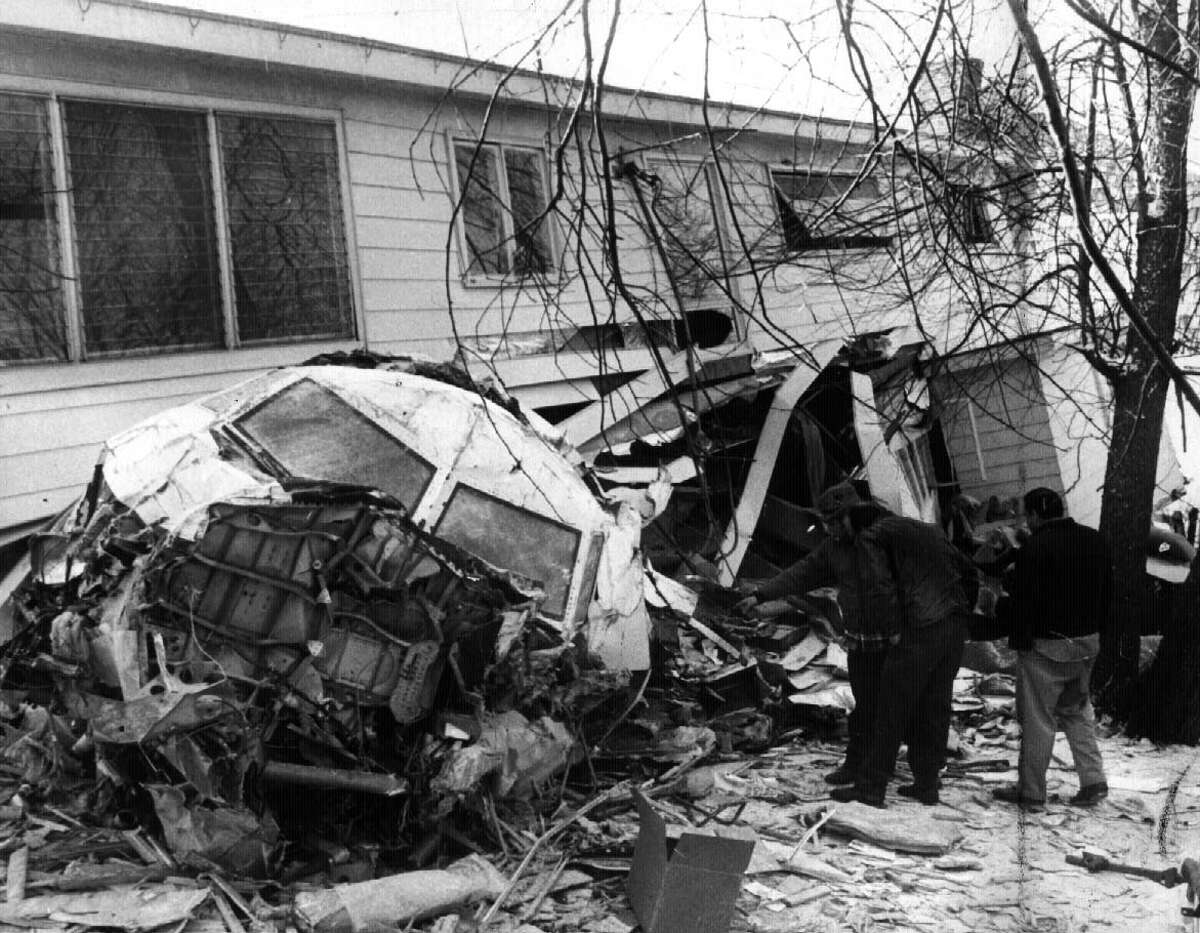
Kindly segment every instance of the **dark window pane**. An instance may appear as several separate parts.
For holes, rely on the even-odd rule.
[[[292,476],[361,485],[380,490],[393,496],[410,510],[417,504],[434,472],[433,466],[351,405],[332,392],[305,378],[285,388],[236,421],[236,425],[275,458]]]
[[[66,340],[59,260],[58,235],[50,141],[45,100],[0,93],[0,360],[66,359]]]
[[[468,249],[468,272],[475,274],[503,274],[509,271],[508,256],[505,248],[496,151],[493,147],[458,144],[455,149],[459,185],[462,193],[461,221]]]
[[[992,228],[986,209],[983,193],[976,189],[966,186],[947,184],[948,212],[951,224],[965,243],[979,244],[992,242]]]
[[[91,354],[137,349],[219,345],[222,341],[220,294],[205,117],[199,113],[83,102],[67,102],[63,105],[76,226],[85,344]]]
[[[334,125],[322,122],[246,115],[219,115],[218,120],[227,203],[239,337],[243,342],[298,337],[352,337],[354,328]]]
[[[888,206],[883,200],[878,180],[871,177],[859,179],[852,175],[813,174],[801,172],[781,171],[771,173],[775,191],[777,212],[785,248],[792,252],[815,249],[881,247],[891,243],[887,218]]]
[[[542,154],[531,150],[505,149],[504,156],[513,219],[514,253],[513,261],[514,271],[525,274],[550,272],[554,266],[546,219],[542,215],[546,208],[547,201],[542,170]]]
[[[579,531],[460,484],[455,488],[435,530],[436,535],[461,547],[485,561],[541,582],[547,593],[542,612],[553,618],[561,618],[564,612],[580,539]]]

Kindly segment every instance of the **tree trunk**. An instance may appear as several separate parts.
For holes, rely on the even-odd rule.
[[[1132,715],[1142,619],[1151,606],[1149,584],[1145,569],[1145,548],[1154,496],[1168,378],[1144,342],[1130,330],[1122,374],[1113,380],[1113,430],[1105,477],[1100,528],[1114,550],[1113,611],[1103,635],[1095,682],[1098,704],[1123,721]],[[1190,52],[1180,46],[1179,11],[1175,3],[1166,0],[1154,9],[1138,9],[1140,39],[1160,57],[1153,63],[1151,113],[1142,142],[1146,184],[1138,214],[1137,253],[1133,302],[1157,336],[1170,346],[1174,338],[1188,216],[1186,181],[1187,147],[1192,115],[1193,90],[1190,80],[1161,62],[1168,61],[1193,74],[1196,66]]]
[[[1150,579],[1146,573],[1146,543],[1153,503],[1159,446],[1168,381],[1162,369],[1152,364],[1150,373],[1121,376],[1114,384],[1113,428],[1105,477],[1100,528],[1113,550],[1112,608],[1108,624],[1102,631],[1101,654],[1092,679],[1098,707],[1123,721],[1130,714],[1133,697],[1131,691],[1136,679],[1143,617],[1150,604]]]

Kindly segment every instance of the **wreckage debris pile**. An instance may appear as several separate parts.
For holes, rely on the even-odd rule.
[[[648,571],[656,655],[650,671],[632,674],[596,668],[578,640],[566,643],[535,615],[540,592],[532,582],[488,566],[414,526],[394,502],[357,489],[316,484],[279,503],[215,503],[195,541],[147,527],[100,488],[62,533],[37,540],[33,571],[17,595],[17,626],[2,655],[0,838],[8,864],[0,924],[15,928],[424,930],[627,931],[830,928],[847,919],[887,920],[889,892],[957,889],[956,873],[977,871],[980,854],[964,848],[959,822],[909,809],[881,812],[849,804],[831,810],[820,775],[840,750],[821,741],[842,729],[848,696],[844,655],[831,635],[837,623],[822,599],[754,624],[730,616],[735,594],[707,585],[700,593]],[[966,677],[959,686],[956,775],[984,782],[1007,767],[1014,740],[1010,676]]]
[[[669,660],[636,677],[591,666],[579,642],[567,644],[535,615],[541,589],[532,581],[487,565],[416,527],[394,501],[357,488],[323,484],[291,489],[286,502],[213,503],[194,541],[145,524],[97,482],[72,514],[34,542],[31,572],[15,597],[15,626],[3,652],[3,755],[10,875],[15,880],[21,851],[34,885],[61,871],[55,895],[135,882],[162,895],[137,923],[149,929],[195,913],[199,897],[229,921],[269,916],[303,883],[374,883],[418,870],[448,871],[466,900],[497,897],[496,867],[478,863],[482,852],[511,861],[530,853],[532,830],[631,776],[644,783],[682,773],[716,751],[768,746],[777,729],[765,710],[782,695],[760,675],[757,657],[780,660],[776,680],[799,656],[755,650],[739,633],[662,604],[655,612],[674,649]],[[97,917],[122,917],[119,899],[110,904],[46,903],[63,917],[94,909]],[[341,909],[333,903],[308,906],[309,926],[326,929]],[[27,918],[43,907],[32,898],[9,897]],[[629,794],[607,804],[630,811]],[[792,644],[816,647],[798,629]]]

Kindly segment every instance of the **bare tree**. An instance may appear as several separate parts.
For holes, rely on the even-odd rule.
[[[973,0],[930,0],[927,9],[900,29],[885,6],[836,2],[829,26],[840,34],[872,128],[857,140],[842,126],[817,127],[818,143],[798,137],[790,171],[748,172],[743,131],[712,119],[706,79],[703,91],[704,131],[645,146],[604,115],[608,65],[622,8],[614,2],[604,30],[596,30],[589,4],[568,4],[540,40],[574,23],[582,32],[584,53],[579,82],[546,82],[546,133],[552,169],[543,203],[514,207],[490,229],[468,185],[455,209],[482,235],[481,262],[509,238],[526,273],[506,301],[532,297],[545,306],[547,330],[568,336],[551,348],[591,347],[600,373],[610,368],[608,352],[630,338],[649,343],[662,370],[669,350],[702,342],[703,311],[716,299],[803,361],[805,354],[764,301],[764,286],[807,271],[834,283],[848,308],[870,309],[872,322],[892,311],[913,322],[943,358],[972,349],[1001,368],[1014,359],[1041,366],[1029,336],[1058,331],[1095,368],[1109,386],[1112,412],[1100,523],[1116,554],[1116,602],[1096,676],[1105,707],[1159,738],[1200,739],[1200,716],[1160,715],[1163,685],[1200,682],[1200,644],[1172,647],[1191,630],[1175,621],[1151,681],[1159,692],[1135,692],[1139,636],[1153,600],[1145,570],[1145,538],[1153,503],[1164,410],[1170,388],[1200,411],[1200,401],[1171,356],[1189,342],[1194,269],[1186,166],[1197,76],[1198,9],[1170,0],[1115,2],[1100,10],[1085,0],[1069,0],[1071,17],[1055,42],[1045,47],[1021,0],[1008,0],[1005,20],[1020,40],[1004,67],[986,74],[970,53],[979,21]],[[501,177],[471,167],[504,154],[488,148],[493,114],[504,108],[502,80],[472,149],[459,156],[459,173],[474,180]],[[589,296],[586,319],[561,305],[558,271],[571,264]],[[556,257],[536,232],[548,216],[557,220]],[[686,447],[706,476],[704,437],[692,433]],[[799,31],[778,17],[771,23],[794,36],[797,62],[809,55]],[[902,81],[879,85],[879,48]],[[469,353],[497,350],[465,332],[459,340]],[[709,46],[717,42],[703,1],[698,8]],[[1192,700],[1192,688],[1168,694],[1175,705]],[[886,261],[862,262],[864,247],[886,256]],[[686,399],[674,397],[682,424]],[[638,328],[618,325],[631,312]]]

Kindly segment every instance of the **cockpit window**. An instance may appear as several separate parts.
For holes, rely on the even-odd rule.
[[[267,451],[291,476],[368,486],[393,496],[412,512],[433,476],[436,468],[330,390],[306,378],[289,385],[235,421],[235,426]]]
[[[490,564],[516,572],[541,582],[546,592],[546,599],[541,608],[542,615],[557,619],[563,618],[581,536],[577,530],[461,484],[454,489],[435,530],[435,535],[459,546]]]

